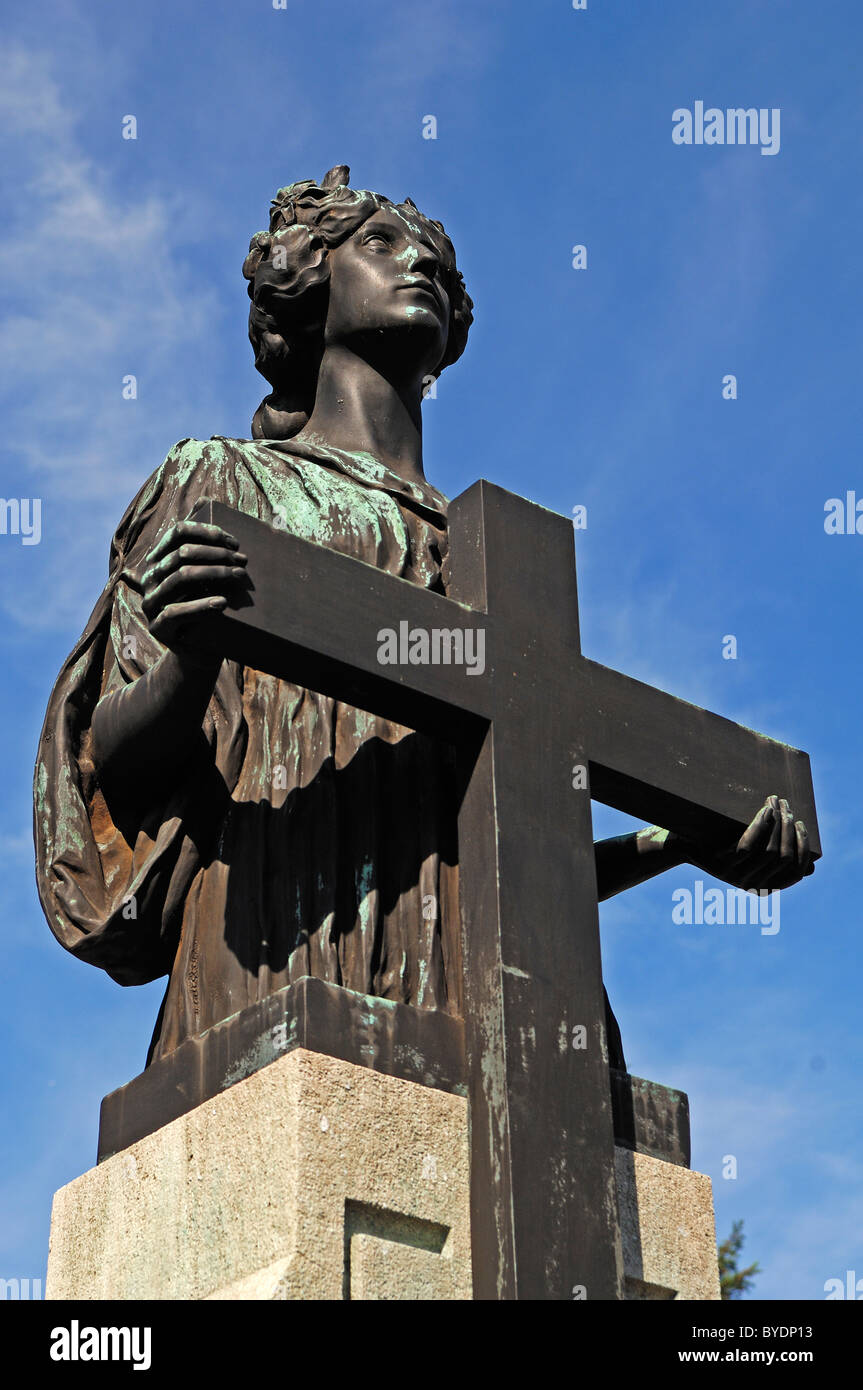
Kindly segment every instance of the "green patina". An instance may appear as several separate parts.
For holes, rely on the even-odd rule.
[[[48,782],[47,771],[43,762],[37,763],[34,783],[34,792],[36,805],[43,814],[43,834],[47,828],[47,822],[44,817],[44,812],[45,800],[48,788]]]
[[[208,459],[210,441],[203,441],[190,438],[179,442],[174,448],[162,468],[167,469],[169,464],[176,473],[177,480],[184,485],[190,482],[196,468]]]

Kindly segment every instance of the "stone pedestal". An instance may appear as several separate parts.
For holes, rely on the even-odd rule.
[[[467,1119],[465,1098],[298,1048],[95,1167],[55,1194],[46,1297],[112,1299],[221,1299],[470,1298],[470,1272]]]
[[[711,1179],[692,1170],[618,1147],[614,1150],[625,1276],[625,1297],[629,1300],[719,1300],[720,1292]]]
[[[55,1194],[46,1295],[48,1299],[470,1299],[471,1291],[467,1101],[463,1096],[297,1046],[112,1156]],[[617,1176],[628,1298],[719,1298],[710,1180],[685,1167],[618,1147]]]

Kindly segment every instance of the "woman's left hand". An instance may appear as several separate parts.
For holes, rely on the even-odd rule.
[[[706,851],[699,845],[680,839],[677,847],[689,862],[738,888],[749,890],[775,890],[789,887],[814,871],[814,863],[804,822],[795,819],[787,801],[773,794],[766,801],[738,841],[724,850]]]

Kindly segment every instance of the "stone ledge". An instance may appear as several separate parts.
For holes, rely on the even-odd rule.
[[[302,1048],[368,1068],[373,1071],[459,1095],[467,1095],[463,1021],[449,1015],[355,993],[307,976],[189,1040],[102,1100],[97,1162],[102,1162],[230,1088],[287,1053]],[[610,1078],[616,1144],[667,1162],[688,1166],[690,1159],[688,1100],[684,1093],[612,1070]]]

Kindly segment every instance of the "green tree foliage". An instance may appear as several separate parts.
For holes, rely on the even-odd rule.
[[[743,1269],[738,1268],[740,1252],[744,1243],[743,1220],[733,1222],[731,1234],[718,1246],[718,1257],[721,1297],[724,1300],[742,1297],[749,1289],[756,1275],[761,1272],[757,1262]]]

